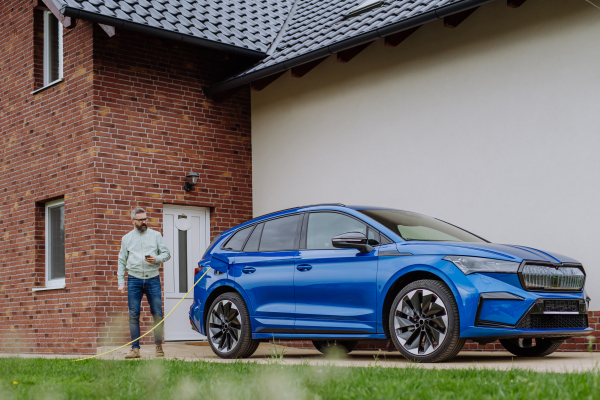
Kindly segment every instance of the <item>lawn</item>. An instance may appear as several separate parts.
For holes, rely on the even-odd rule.
[[[537,373],[514,369],[509,371],[477,370],[473,369],[431,370],[416,367],[402,368],[384,368],[380,367],[354,368],[300,365],[239,363],[226,364],[205,362],[187,362],[175,360],[152,360],[112,361],[92,360],[81,362],[61,360],[14,358],[0,358],[0,399],[178,399],[357,399],[528,399],[599,399],[599,372],[573,373]]]

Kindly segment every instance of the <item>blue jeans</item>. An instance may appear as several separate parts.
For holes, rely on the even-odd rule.
[[[163,318],[161,292],[161,284],[159,276],[148,279],[140,279],[130,275],[128,277],[128,295],[129,317],[129,324],[131,340],[137,340],[132,344],[132,348],[140,348],[139,342],[140,332],[140,327],[139,322],[141,303],[143,295],[145,294],[152,314],[155,327]],[[163,332],[163,324],[153,331],[156,345],[162,344]]]

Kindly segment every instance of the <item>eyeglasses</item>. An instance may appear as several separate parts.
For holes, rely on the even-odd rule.
[[[137,219],[134,218],[135,221],[147,221],[148,219],[149,218]]]

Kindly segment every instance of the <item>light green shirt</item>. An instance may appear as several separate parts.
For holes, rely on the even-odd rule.
[[[118,285],[125,285],[125,271],[127,270],[128,274],[140,279],[148,279],[157,276],[159,273],[160,264],[169,260],[171,256],[170,252],[165,242],[160,233],[149,228],[142,234],[135,228],[122,238],[121,249],[118,258]],[[152,264],[144,260],[146,255],[156,256],[156,263]]]

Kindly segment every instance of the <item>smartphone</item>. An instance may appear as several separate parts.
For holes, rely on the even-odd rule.
[[[147,258],[151,257],[151,255],[145,255],[145,258]]]

